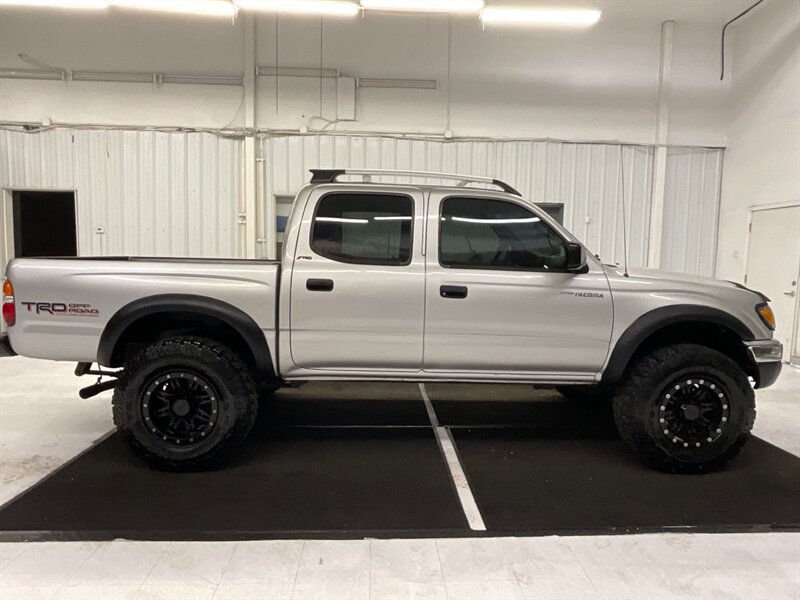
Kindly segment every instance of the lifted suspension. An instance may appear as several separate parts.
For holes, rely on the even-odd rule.
[[[93,370],[91,367],[93,363],[87,362],[79,362],[76,366],[74,373],[78,377],[86,375],[97,375],[98,378],[95,384],[86,387],[79,390],[79,396],[83,399],[88,399],[115,387],[121,370],[115,371],[105,371],[100,368]],[[107,381],[102,381],[102,377],[112,377]]]

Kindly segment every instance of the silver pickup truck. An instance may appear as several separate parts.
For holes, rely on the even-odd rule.
[[[16,259],[8,263],[2,311],[9,330],[4,353],[79,363],[75,373],[112,377],[80,391],[84,398],[113,387],[113,420],[137,452],[154,465],[168,469],[202,469],[229,457],[244,442],[255,420],[259,399],[279,387],[311,380],[450,382],[508,382],[557,387],[566,397],[610,397],[621,438],[651,467],[680,472],[704,472],[730,459],[747,440],[755,418],[754,388],[771,385],[781,370],[782,346],[773,338],[774,320],[766,296],[731,282],[605,265],[545,212],[503,182],[486,178],[397,171],[388,175],[458,181],[453,186],[374,183],[372,178],[387,172],[351,170],[315,170],[310,184],[300,190],[287,224],[282,261],[136,258]]]

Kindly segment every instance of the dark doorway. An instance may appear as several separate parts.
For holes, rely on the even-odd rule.
[[[18,257],[77,256],[75,201],[73,192],[14,191],[12,196],[13,206],[14,255]]]

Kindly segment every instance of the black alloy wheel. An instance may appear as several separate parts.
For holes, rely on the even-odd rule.
[[[722,435],[727,425],[730,414],[728,395],[720,383],[706,376],[694,376],[681,379],[668,386],[661,394],[657,415],[662,433],[671,443],[681,445],[685,448],[692,447],[700,448],[702,445],[715,443]]]
[[[115,424],[135,452],[155,468],[173,471],[193,471],[217,468],[229,462],[241,449],[255,422],[257,411],[257,389],[251,368],[236,351],[214,340],[192,336],[180,336],[155,342],[129,354],[116,386],[112,403]]]
[[[163,441],[180,446],[188,446],[202,441],[212,432],[217,422],[219,410],[219,395],[211,383],[199,375],[182,370],[163,373],[155,377],[146,388],[141,399],[142,407],[142,416],[151,433]]]
[[[645,464],[657,470],[678,473],[703,473],[719,468],[736,455],[748,440],[755,418],[755,396],[744,367],[718,350],[696,344],[687,343],[661,347],[634,360],[616,389],[613,401],[614,418],[622,440],[637,453]]]

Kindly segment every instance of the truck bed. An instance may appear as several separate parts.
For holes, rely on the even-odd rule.
[[[82,257],[78,258],[29,258],[11,260],[5,273],[13,285],[17,311],[16,325],[7,329],[11,344],[17,353],[32,357],[72,361],[93,362],[97,360],[99,342],[106,325],[118,312],[133,302],[172,295],[193,296],[218,300],[239,310],[252,318],[263,332],[270,348],[274,349],[280,262],[267,260],[146,257]]]

